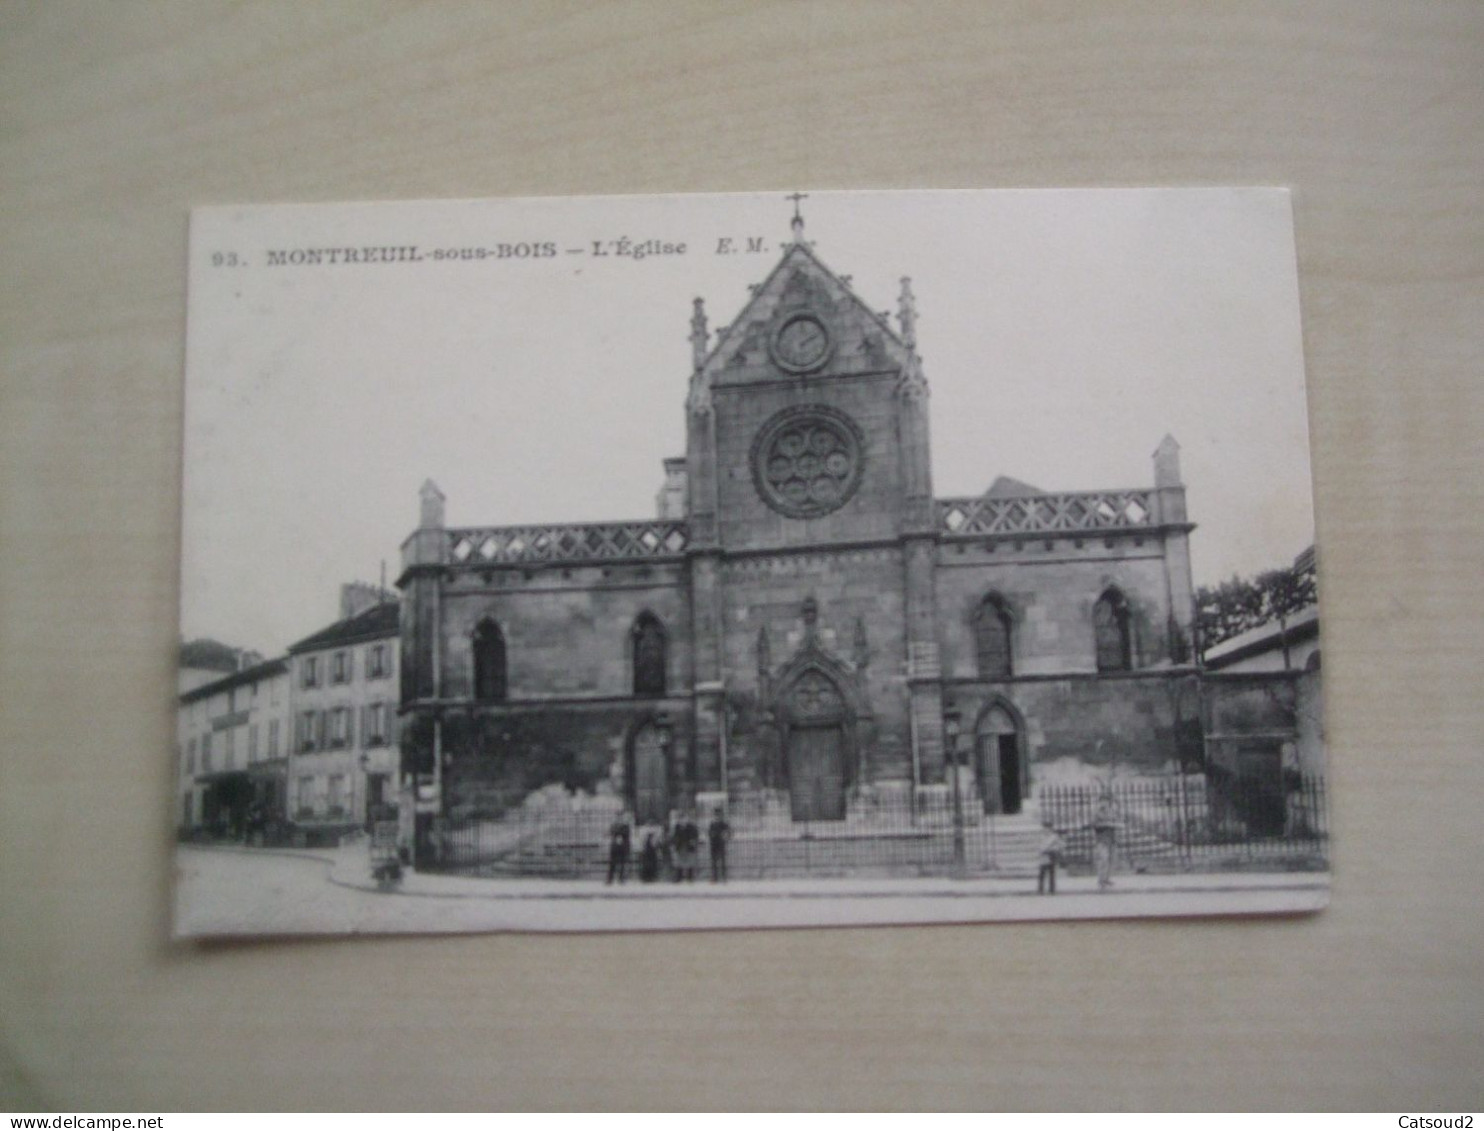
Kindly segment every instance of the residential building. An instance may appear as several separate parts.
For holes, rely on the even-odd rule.
[[[340,619],[289,647],[292,688],[292,749],[288,770],[288,816],[296,829],[307,836],[333,836],[365,824],[378,805],[394,803],[398,762],[397,686],[399,622],[398,603],[379,587],[358,583],[342,586]]]
[[[177,824],[182,834],[242,838],[251,833],[269,836],[285,817],[287,756],[289,752],[291,723],[288,664],[284,657],[265,661],[252,652],[236,652],[241,669],[192,687],[179,696],[177,723]]]

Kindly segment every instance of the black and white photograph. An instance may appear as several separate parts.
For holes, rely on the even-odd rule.
[[[192,214],[188,293],[179,678],[174,762],[174,931],[178,937],[506,930],[603,931],[1300,913],[1326,906],[1330,865],[1315,529],[1292,211],[1287,191],[1269,188],[843,192],[800,190],[731,194],[201,207]]]

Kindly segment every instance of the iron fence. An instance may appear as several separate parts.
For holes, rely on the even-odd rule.
[[[1287,861],[1298,866],[1323,863],[1328,841],[1324,778],[1294,774],[1278,780],[1196,774],[1122,780],[1112,785],[1112,820],[1117,829],[1118,853],[1136,868],[1146,869],[1162,864],[1198,864],[1224,860],[1236,864],[1256,860]],[[1059,832],[1066,844],[1061,858],[1070,865],[1090,865],[1094,838],[1093,825],[1104,785],[1043,785],[1037,792],[1040,816]]]
[[[725,858],[727,878],[985,875],[1034,875],[1047,837],[1042,821],[1055,828],[1066,844],[1060,859],[1075,868],[1091,862],[1092,822],[1100,788],[1092,785],[1040,786],[1022,814],[989,813],[971,784],[964,784],[957,800],[947,785],[891,794],[862,790],[850,796],[841,820],[803,819],[791,809],[786,795],[763,794],[735,800],[728,807]],[[1308,778],[1293,782],[1275,796],[1242,780],[1214,784],[1198,776],[1120,780],[1112,788],[1119,825],[1119,859],[1138,869],[1224,866],[1225,861],[1266,861],[1276,866],[1310,866],[1322,858],[1326,843],[1322,779]],[[435,866],[452,871],[490,875],[605,879],[609,865],[610,832],[622,809],[617,799],[576,796],[491,816],[470,815],[439,822],[432,839]],[[674,813],[670,823],[632,827],[627,872],[631,880],[651,871],[656,881],[674,880],[686,866]],[[709,814],[697,813],[696,880],[710,879]]]

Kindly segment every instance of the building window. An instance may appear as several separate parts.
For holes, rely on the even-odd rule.
[[[1094,626],[1097,669],[1102,672],[1130,670],[1131,666],[1130,629],[1128,604],[1122,593],[1115,588],[1110,588],[1099,598],[1094,607]]]
[[[225,746],[224,769],[230,771],[235,769],[234,761],[235,755],[235,727],[230,727],[225,731],[224,738]]]
[[[978,673],[982,679],[1006,678],[1012,674],[1011,619],[1003,600],[996,594],[988,594],[976,610],[973,625]]]
[[[346,779],[344,774],[337,773],[329,775],[328,782],[328,815],[332,817],[342,817],[346,815],[347,809],[347,803],[345,787]]]
[[[212,760],[211,741],[212,735],[209,733],[202,735],[201,756],[202,773],[208,773],[212,772]]]
[[[368,648],[366,659],[366,675],[368,679],[384,678],[390,675],[389,648],[387,644],[377,644]]]
[[[302,713],[300,717],[299,747],[301,752],[310,752],[316,749],[317,712],[310,710]]]
[[[475,699],[480,702],[501,702],[507,698],[507,672],[505,640],[497,624],[492,619],[485,619],[476,628],[472,638],[474,666],[474,685]]]
[[[301,663],[302,681],[302,687],[311,688],[319,686],[318,657],[305,657]]]
[[[374,703],[365,708],[365,714],[363,726],[364,745],[368,747],[385,745],[387,740],[386,727],[386,705],[382,703]]]
[[[331,670],[331,683],[342,684],[348,682],[351,677],[352,663],[351,659],[352,653],[345,651],[340,651],[333,654]]]
[[[296,815],[301,818],[313,816],[314,776],[302,776],[297,780]]]
[[[637,696],[664,696],[666,692],[666,640],[664,630],[657,618],[646,612],[638,618],[632,629],[633,693]]]
[[[329,743],[332,748],[342,748],[350,745],[352,739],[350,722],[351,713],[349,708],[341,707],[333,709],[330,713],[330,739]]]
[[[271,759],[278,757],[279,739],[279,719],[272,719],[269,721],[267,757]]]

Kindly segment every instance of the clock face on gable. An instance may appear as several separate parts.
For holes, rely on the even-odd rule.
[[[782,368],[792,373],[804,373],[817,369],[827,361],[833,348],[833,339],[823,322],[815,315],[808,313],[798,313],[784,320],[775,331],[770,342],[773,360]]]

